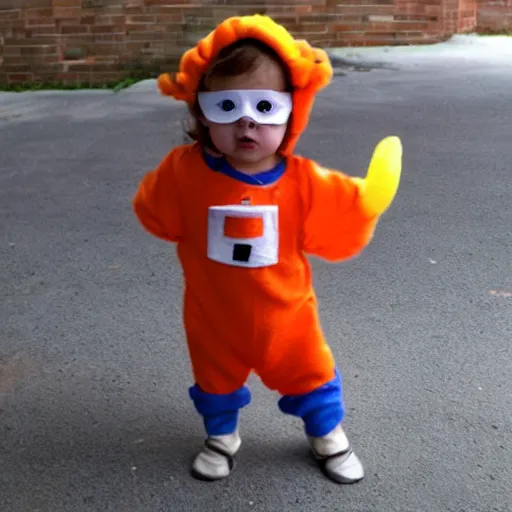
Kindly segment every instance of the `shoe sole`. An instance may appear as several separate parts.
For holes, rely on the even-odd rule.
[[[326,457],[318,457],[311,449],[311,453],[322,473],[325,477],[334,482],[338,484],[350,485],[359,482],[364,478],[364,474],[358,478],[352,479],[337,475],[329,471],[326,466],[328,461],[341,456],[349,455],[349,456],[353,453],[350,447],[348,449]]]

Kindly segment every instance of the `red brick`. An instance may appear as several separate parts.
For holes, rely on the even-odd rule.
[[[20,47],[20,54],[22,57],[28,55],[57,55],[57,45],[48,45],[46,46],[26,46]]]
[[[33,18],[26,20],[26,27],[29,28],[37,27],[50,26],[55,26],[55,21],[53,17],[50,17],[46,18]]]
[[[69,35],[60,35],[59,40],[59,44],[63,47],[83,47],[92,44],[94,44],[95,40],[95,36],[92,34],[71,34]]]
[[[16,20],[21,18],[22,11],[19,9],[14,9],[12,10],[0,10],[0,22],[3,21],[7,21]]]
[[[122,43],[118,43],[112,42],[114,43],[99,43],[101,44],[96,43],[89,45],[88,49],[90,54],[95,56],[100,55],[114,55],[118,54],[122,51],[121,47]]]
[[[130,54],[133,53],[137,53],[141,51],[149,43],[139,42],[127,42],[125,46],[125,50]]]
[[[112,69],[113,65],[114,64],[118,64],[120,60],[120,56],[116,54],[117,55],[105,55],[107,56],[95,55],[94,58],[95,62],[99,64],[104,64],[106,65],[108,69]]]
[[[96,16],[92,15],[88,15],[90,16],[82,16],[80,19],[80,24],[85,25],[94,25],[96,22]]]
[[[135,24],[127,23],[125,27],[126,29],[127,34],[130,34],[134,32],[147,31],[149,32],[154,31],[158,31],[158,25],[152,24]],[[165,27],[161,26],[160,25],[160,30],[165,29]]]
[[[126,7],[125,5],[123,12],[127,15],[132,15],[141,16],[145,14],[146,12],[146,7],[137,6],[135,7]]]
[[[188,0],[145,0],[145,4],[148,6],[159,5],[164,5],[164,6],[168,5],[172,3],[174,5],[185,5],[189,3]],[[193,6],[197,7],[200,7],[201,5],[202,4],[198,3]]]
[[[156,32],[149,30],[151,31],[143,31],[131,32],[127,34],[126,41],[161,41],[165,38],[163,32]]]
[[[55,77],[58,82],[67,83],[77,83],[79,80],[80,76],[78,73],[62,72],[58,72]]]
[[[33,74],[29,72],[25,73],[8,73],[7,75],[7,79],[8,83],[20,83],[29,82],[33,79]]]
[[[81,12],[81,8],[73,7],[56,7],[53,12],[53,16],[57,19],[79,19]]]
[[[11,47],[16,47],[20,48],[25,47],[43,47],[48,46],[48,38],[37,37],[39,38],[4,38],[4,48]]]
[[[123,6],[122,1],[116,0],[116,4],[114,5],[109,5],[96,12],[106,15],[112,16],[119,15],[123,15],[123,17],[126,13],[126,8]]]
[[[172,5],[149,5],[146,10],[146,12],[158,15],[174,15],[174,14],[178,15],[183,16],[184,10],[182,6]]]
[[[85,25],[65,25],[61,27],[60,33],[65,35],[70,34],[88,34],[89,30],[87,26]]]
[[[94,40],[97,41],[111,41],[124,42],[126,41],[126,37],[124,33],[106,33],[104,34],[96,34]]]
[[[165,24],[166,23],[171,23],[180,22],[184,19],[182,14],[158,14],[156,18],[157,22]]]
[[[38,8],[51,8],[52,6],[52,0],[23,0],[23,2],[21,6],[25,11],[25,9]]]
[[[74,63],[72,62],[66,63],[67,71],[72,72],[106,72],[113,71],[116,66],[115,64],[96,61],[95,57],[91,59],[87,59],[87,62],[80,62]]]
[[[27,35],[30,35],[30,37],[49,36],[56,36],[57,34],[57,28],[54,26],[41,26],[37,27],[33,27],[29,30],[27,31]]]
[[[126,22],[130,24],[148,24],[155,23],[157,19],[155,15],[149,15],[145,14],[147,15],[131,15],[127,16]]]
[[[52,4],[54,8],[61,7],[71,7],[82,8],[82,0],[52,0]]]
[[[29,62],[24,61],[24,63],[15,64],[4,62],[3,61],[2,68],[3,70],[12,73],[30,73],[33,68],[33,64]]]
[[[25,21],[21,18],[17,19],[7,20],[0,20],[0,26],[3,30],[7,30],[12,29],[23,27],[25,26]]]
[[[95,25],[115,25],[124,26],[126,22],[126,16],[122,15],[112,15],[97,15],[95,18]]]
[[[99,72],[95,71],[91,73],[90,78],[91,83],[96,84],[113,84],[116,82],[118,82],[121,76],[121,71],[117,72],[113,71],[109,72]]]
[[[114,25],[95,25],[90,28],[91,33],[96,34],[104,34],[125,33],[124,26]]]
[[[24,9],[23,11],[23,15],[25,19],[40,18],[44,18],[53,17],[53,10],[50,6],[49,8],[36,8]]]
[[[303,23],[298,26],[300,26],[300,30],[304,32],[320,32],[324,33],[328,31],[327,30],[328,25],[325,23],[317,23],[313,22],[311,23]]]

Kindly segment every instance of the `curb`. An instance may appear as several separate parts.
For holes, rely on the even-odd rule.
[[[330,60],[333,67],[337,69],[345,69],[350,68],[355,71],[359,70],[364,71],[375,69],[381,69],[398,70],[399,67],[383,61],[368,60],[361,58],[352,58],[343,56],[336,54],[336,50],[325,49],[326,52]]]

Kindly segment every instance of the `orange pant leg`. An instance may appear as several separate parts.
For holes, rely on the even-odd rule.
[[[188,333],[188,347],[193,371],[196,384],[205,392],[213,394],[228,394],[233,392],[242,387],[248,379],[251,370],[248,368],[226,348],[219,348],[224,340],[219,340],[211,339],[211,344],[203,344],[204,337],[197,337],[192,333]]]
[[[197,315],[190,312],[193,306],[186,306],[185,327],[188,348],[196,384],[205,392],[213,394],[229,394],[242,387],[247,380],[251,370],[245,363],[242,357],[235,349],[236,345],[240,345],[240,340],[226,339],[223,335],[226,331],[216,332],[211,323]]]
[[[316,306],[316,299],[312,297],[296,311],[289,316],[281,317],[279,322],[282,326],[271,333],[272,338],[271,347],[262,365],[254,369],[269,389],[278,391],[281,395],[298,395],[308,393],[320,387],[335,378],[335,361],[329,346],[325,342],[319,321]]]
[[[251,397],[248,387],[244,385],[250,373],[250,369],[244,361],[243,352],[238,352],[244,340],[232,335],[232,331],[229,327],[229,319],[220,318],[207,308],[200,311],[197,306],[186,301],[185,308],[185,327],[189,352],[195,380],[195,384],[189,388],[189,394],[197,410],[202,417],[206,432],[211,436],[231,434],[237,427],[238,422],[239,410],[250,403]]]

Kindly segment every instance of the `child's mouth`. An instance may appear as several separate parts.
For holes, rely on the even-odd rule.
[[[245,149],[252,149],[256,146],[256,142],[252,138],[245,136],[238,139],[238,144],[240,148]]]

